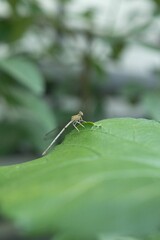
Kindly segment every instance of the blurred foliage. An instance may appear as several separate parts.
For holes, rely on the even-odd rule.
[[[43,135],[48,129],[52,127],[54,123],[54,119],[48,107],[45,103],[40,97],[44,90],[44,83],[43,79],[36,66],[32,62],[25,59],[13,57],[3,61],[4,60],[0,61],[1,78],[0,85],[0,98],[1,102],[0,109],[0,127],[1,131],[0,146],[0,153],[6,153],[15,151],[19,145],[23,149],[26,143],[28,146],[27,140],[36,149],[41,151],[43,146],[41,139]]]
[[[54,112],[60,125],[67,121],[70,116],[80,110],[84,111],[86,119],[92,119],[94,120],[105,117],[106,111],[106,97],[115,93],[120,96],[124,96],[122,91],[118,89],[118,85],[113,83],[111,90],[107,87],[110,80],[110,68],[117,65],[125,52],[131,45],[136,43],[157,52],[159,51],[159,38],[153,41],[151,37],[146,37],[159,19],[159,15],[160,5],[158,0],[148,1],[152,6],[151,15],[142,21],[138,21],[141,12],[131,10],[125,19],[125,23],[123,27],[116,27],[116,22],[119,22],[118,17],[105,26],[100,27],[96,21],[98,9],[94,8],[90,8],[79,11],[76,15],[71,8],[73,0],[54,0],[52,3],[54,9],[46,10],[43,1],[27,0],[1,0],[0,5],[2,9],[0,12],[0,48],[2,51],[0,55],[0,128],[3,134],[0,143],[0,153],[4,153],[30,150],[40,152],[44,146],[41,140],[44,133],[55,126]],[[125,96],[128,102],[137,95],[136,89],[132,90]],[[138,96],[143,96],[146,90],[146,86],[143,86],[140,91],[137,87]],[[136,104],[141,104],[141,97],[137,97]],[[114,17],[118,16],[119,7],[117,7],[117,13]],[[153,117],[147,111],[146,116]],[[47,103],[41,98],[45,96]],[[125,87],[128,88],[127,83]]]

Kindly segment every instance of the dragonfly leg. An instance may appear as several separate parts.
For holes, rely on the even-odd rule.
[[[79,121],[77,123],[83,127],[85,128],[83,124]]]
[[[73,122],[73,125],[78,132],[79,132],[79,130],[76,126],[77,122]]]

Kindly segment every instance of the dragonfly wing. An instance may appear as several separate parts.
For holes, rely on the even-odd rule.
[[[54,138],[55,135],[57,131],[57,128],[55,128],[53,129],[47,133],[45,134],[44,139],[44,140],[48,140]]]

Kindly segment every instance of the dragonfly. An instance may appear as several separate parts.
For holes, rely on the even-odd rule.
[[[82,126],[83,127],[85,126],[81,123],[84,122],[85,122],[82,117],[83,116],[83,112],[81,111],[80,110],[78,114],[72,116],[71,119],[58,134],[53,140],[50,144],[45,150],[42,154],[42,156],[46,155],[46,154],[48,151],[56,141],[61,135],[65,130],[67,128],[72,124],[75,129],[79,132],[79,130],[76,125],[78,124]],[[47,134],[48,135],[50,132]]]

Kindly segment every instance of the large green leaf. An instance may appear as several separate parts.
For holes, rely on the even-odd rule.
[[[100,121],[102,127],[95,127],[90,123],[85,123],[85,129],[81,128],[79,133],[75,130],[68,134],[62,144],[58,146],[45,157],[23,164],[0,168],[0,205],[1,213],[6,217],[10,218],[16,225],[20,227],[29,234],[45,234],[50,233],[57,236],[57,239],[115,239],[149,239],[148,236],[158,236],[160,223],[160,125],[158,122],[141,119],[124,119],[111,119]],[[61,233],[63,237],[59,237]]]
[[[33,92],[38,93],[38,94],[43,92],[44,88],[44,82],[41,74],[37,67],[33,63],[26,59],[21,57],[16,57],[12,58],[3,60],[0,61],[0,69],[4,71],[12,77],[21,84],[33,91]]]

